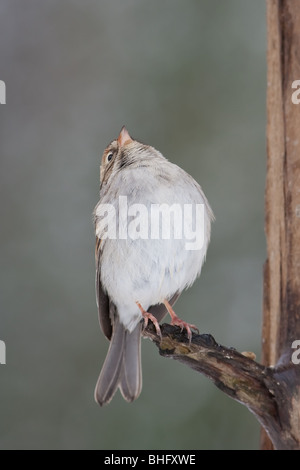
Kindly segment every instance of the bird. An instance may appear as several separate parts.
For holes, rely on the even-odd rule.
[[[126,401],[131,402],[139,396],[142,388],[141,353],[142,328],[152,321],[159,336],[161,335],[159,323],[169,312],[173,324],[185,330],[190,341],[195,326],[180,319],[173,310],[173,306],[183,290],[191,286],[201,272],[210,239],[211,226],[214,216],[205,194],[198,183],[180,167],[166,159],[158,150],[131,137],[124,125],[117,138],[107,146],[102,156],[100,167],[100,197],[93,214],[96,241],[95,248],[96,274],[96,295],[100,326],[109,343],[108,351],[95,388],[95,400],[101,406],[110,402],[118,388]],[[194,229],[198,207],[202,224]],[[191,235],[199,238],[198,243],[191,245]]]

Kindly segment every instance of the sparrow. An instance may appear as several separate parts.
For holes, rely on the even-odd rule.
[[[95,400],[101,406],[110,402],[118,388],[126,401],[131,402],[139,396],[142,386],[141,359],[141,338],[142,328],[152,321],[159,336],[160,332],[159,322],[169,313],[173,324],[185,329],[190,340],[193,329],[198,331],[196,327],[180,319],[173,310],[174,304],[184,289],[190,287],[200,274],[210,239],[211,223],[214,217],[209,204],[199,184],[180,167],[168,161],[159,151],[132,138],[124,126],[118,137],[109,144],[103,154],[100,167],[100,199],[93,212],[96,240],[95,252],[96,268],[96,295],[100,326],[104,334],[110,342],[109,347],[95,390]],[[195,231],[195,213],[201,216],[201,230]],[[200,238],[200,243],[191,246],[191,233]],[[169,223],[169,232],[163,233],[165,222]]]

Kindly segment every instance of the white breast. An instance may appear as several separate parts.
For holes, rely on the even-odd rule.
[[[108,200],[107,194],[100,199],[100,204],[110,204],[114,207],[116,218],[116,239],[105,239],[101,244],[102,248],[101,257],[101,280],[105,290],[117,307],[121,321],[131,332],[141,318],[141,314],[135,302],[139,301],[145,310],[158,303],[162,303],[164,299],[170,299],[174,293],[182,290],[192,284],[201,271],[210,237],[210,221],[212,214],[206,199],[200,187],[190,176],[177,166],[166,161],[166,175],[172,170],[172,183],[165,177],[160,165],[159,174],[151,168],[136,168],[123,171],[116,175],[108,194],[114,194],[113,199]],[[127,197],[128,209],[134,204],[143,204],[148,212],[148,239],[132,239],[128,233],[127,239],[118,239],[120,223],[124,227],[124,212],[120,217],[119,208],[119,196]],[[171,218],[171,224],[170,229],[171,239],[162,239],[160,230],[160,239],[151,239],[151,208],[154,204],[166,204],[171,207],[174,203],[182,214],[182,230],[180,239],[174,239],[174,219]],[[201,229],[203,233],[203,242],[201,248],[194,250],[186,249],[191,241],[186,238],[190,231],[195,229],[195,217],[192,221],[186,217],[185,205],[189,205],[195,215],[196,204],[203,206],[203,217]],[[99,224],[99,218],[102,207],[98,204],[95,211],[96,217],[96,235],[102,239],[104,235],[103,224]],[[131,216],[127,220],[127,226],[132,221],[135,217]],[[120,188],[127,188],[122,192]],[[200,241],[201,235],[197,234]]]

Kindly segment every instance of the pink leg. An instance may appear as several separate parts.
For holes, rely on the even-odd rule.
[[[158,322],[156,318],[150,313],[144,310],[144,309],[138,301],[136,301],[136,303],[140,310],[144,319],[144,328],[146,328],[148,324],[149,319],[151,320],[155,327],[158,336],[162,337],[160,327]]]
[[[192,337],[192,333],[191,329],[193,329],[199,333],[199,329],[194,325],[186,322],[180,319],[176,314],[167,300],[164,300],[164,304],[166,307],[172,319],[171,324],[174,325],[181,327],[181,330],[186,329],[189,340],[190,342]]]

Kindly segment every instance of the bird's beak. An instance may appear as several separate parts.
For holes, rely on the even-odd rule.
[[[120,146],[123,146],[132,142],[133,140],[130,136],[125,126],[123,126],[119,135],[117,141]]]

